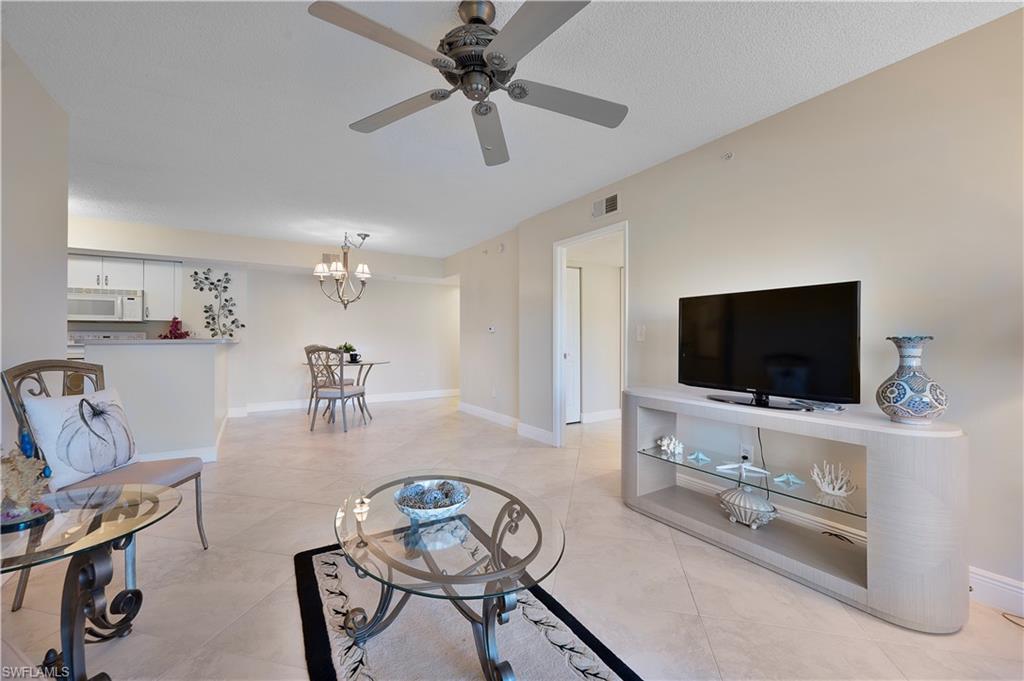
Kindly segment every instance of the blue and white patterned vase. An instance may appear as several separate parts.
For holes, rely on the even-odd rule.
[[[922,366],[923,347],[928,341],[933,340],[933,336],[902,336],[886,338],[895,344],[899,353],[900,362],[896,371],[880,385],[876,393],[876,400],[881,410],[895,422],[913,425],[927,425],[946,410],[948,403],[948,398],[943,388],[926,374]]]

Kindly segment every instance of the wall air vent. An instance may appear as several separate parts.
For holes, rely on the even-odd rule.
[[[593,203],[592,217],[596,218],[618,211],[618,195],[614,194],[598,200]]]

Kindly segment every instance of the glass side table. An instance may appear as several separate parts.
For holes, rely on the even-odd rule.
[[[0,534],[0,573],[23,570],[65,558],[69,559],[61,600],[61,653],[53,649],[48,651],[41,666],[47,676],[75,681],[109,681],[109,676],[102,673],[90,677],[86,674],[84,644],[108,640],[128,635],[142,604],[142,593],[134,583],[134,575],[126,575],[126,586],[107,604],[105,588],[113,578],[112,550],[134,551],[134,534],[167,516],[181,504],[181,494],[172,488],[145,484],[125,484],[67,490],[47,494],[39,501],[53,511],[27,527]]]
[[[361,608],[351,608],[343,624],[348,635],[360,644],[385,630],[394,621],[412,595],[448,600],[472,627],[477,653],[487,681],[515,681],[511,665],[499,657],[496,636],[497,625],[507,623],[517,604],[516,593],[537,584],[550,575],[560,561],[564,548],[564,532],[561,524],[544,504],[502,481],[480,475],[445,471],[415,471],[364,484],[360,493],[347,499],[336,515],[336,532],[345,559],[360,578],[370,578],[380,582],[380,597],[372,615]],[[413,521],[396,508],[394,493],[410,482],[443,479],[462,481],[470,488],[470,499],[462,509],[450,517],[428,521]]]

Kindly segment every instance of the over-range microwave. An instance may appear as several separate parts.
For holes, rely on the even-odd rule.
[[[98,290],[69,290],[67,294],[68,316],[68,321],[143,321],[143,292],[114,292]]]

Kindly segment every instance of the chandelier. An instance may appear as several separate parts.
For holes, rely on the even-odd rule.
[[[369,234],[363,233],[357,233],[358,242],[351,239],[346,231],[342,245],[342,253],[340,257],[336,254],[323,254],[322,262],[315,265],[313,275],[319,279],[321,289],[325,296],[334,302],[339,303],[347,310],[348,305],[357,301],[362,297],[367,280],[371,278],[369,267],[364,263],[358,264],[353,274],[349,268],[349,253],[352,248],[361,248]],[[353,276],[359,281],[358,290],[353,280]],[[329,279],[333,280],[333,287],[326,283]]]

